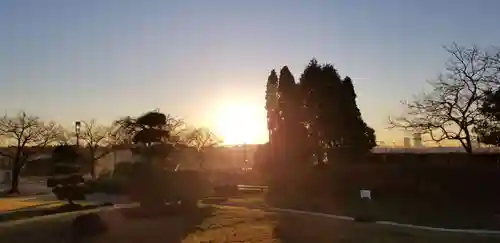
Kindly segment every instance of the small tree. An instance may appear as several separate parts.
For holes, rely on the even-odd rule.
[[[120,140],[116,139],[118,134],[114,131],[117,130],[112,126],[106,126],[97,124],[95,120],[91,120],[87,122],[83,122],[81,138],[84,143],[86,148],[91,170],[91,175],[94,180],[96,178],[96,174],[95,170],[97,161],[112,152],[113,146],[117,144]]]
[[[199,164],[201,169],[204,169],[204,165],[206,158],[206,148],[212,148],[221,144],[222,140],[220,139],[213,133],[207,128],[196,128],[189,132],[187,136],[187,144],[195,148],[197,152]]]
[[[54,164],[52,173],[52,177],[48,179],[47,186],[53,188],[53,192],[59,200],[67,200],[69,205],[74,205],[74,200],[85,200],[83,184],[84,180],[81,171],[80,157],[76,149],[70,145],[60,145],[53,149],[52,157]]]
[[[41,153],[45,147],[60,140],[63,129],[54,122],[47,123],[43,121],[38,117],[28,115],[24,112],[20,112],[17,116],[11,117],[6,115],[0,119],[0,137],[8,147],[6,150],[0,151],[0,154],[10,159],[11,159],[11,165],[12,177],[10,193],[19,193],[19,175],[26,162],[36,155]]]
[[[163,205],[167,197],[167,188],[171,183],[164,179],[169,176],[163,170],[171,171],[175,171],[176,166],[170,165],[166,159],[173,149],[173,146],[168,142],[170,135],[167,124],[167,116],[157,111],[153,111],[136,118],[128,117],[117,121],[123,131],[128,134],[132,140],[133,146],[132,152],[140,155],[143,160],[136,164],[133,179],[134,183],[132,186],[132,196],[136,196],[142,205],[151,206],[156,206]]]
[[[451,57],[447,64],[445,73],[439,76],[437,80],[429,82],[432,88],[431,92],[425,93],[410,102],[405,102],[408,110],[406,115],[390,120],[391,128],[400,128],[424,135],[428,135],[432,141],[439,143],[444,140],[454,140],[459,142],[467,153],[472,153],[472,143],[477,126],[482,123],[484,117],[480,110],[481,106],[486,94],[492,90],[496,89],[500,80],[499,63],[496,57],[500,54],[487,52],[476,47],[466,48],[454,44],[446,48]]]

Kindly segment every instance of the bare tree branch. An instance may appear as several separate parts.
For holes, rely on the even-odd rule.
[[[446,64],[445,72],[435,80],[429,83],[433,89],[432,91],[418,96],[411,102],[405,103],[407,110],[406,115],[388,120],[392,128],[400,128],[429,136],[431,140],[438,143],[447,140],[457,140],[468,153],[472,152],[472,141],[475,135],[473,133],[474,129],[483,118],[480,111],[480,107],[486,93],[499,85],[497,65],[493,57],[499,53],[493,55],[474,46],[470,48],[461,47],[454,43],[449,47],[444,47],[451,57]]]
[[[91,174],[93,178],[96,178],[95,170],[96,164],[100,159],[112,152],[113,147],[119,144],[121,140],[114,139],[118,137],[116,137],[116,128],[112,126],[108,126],[100,125],[94,120],[82,122],[81,138],[88,152],[88,158],[90,163],[91,169]]]
[[[11,192],[19,192],[17,187],[18,185],[19,174],[22,168],[32,155],[39,153],[45,147],[53,144],[59,141],[63,132],[62,127],[53,122],[45,123],[39,117],[27,115],[25,112],[20,112],[16,117],[10,117],[6,115],[0,119],[0,138],[7,144],[8,148],[0,153],[12,160],[12,175],[13,175]]]
[[[203,168],[205,167],[203,165],[205,160],[205,152],[207,148],[211,148],[220,145],[223,141],[219,138],[207,128],[196,128],[187,133],[186,140],[187,145],[195,148],[197,152],[199,157],[200,167]]]

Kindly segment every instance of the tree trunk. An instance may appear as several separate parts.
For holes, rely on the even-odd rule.
[[[97,176],[96,177],[95,166],[95,161],[96,160],[92,159],[90,164],[91,174],[92,179],[95,180]]]
[[[199,166],[201,170],[203,170],[206,168],[204,167],[205,159],[204,154],[200,154],[199,159]]]
[[[9,191],[10,194],[19,194],[20,192],[18,187],[19,185],[19,177],[21,169],[16,165],[17,163],[14,166],[13,170],[12,168],[11,183],[11,188]]]
[[[468,144],[464,144],[464,148],[465,150],[468,154],[472,154],[473,150],[472,152],[472,147],[470,143],[466,143]]]
[[[461,139],[460,141],[465,150],[468,154],[472,154],[472,147],[470,135],[469,131],[467,129],[463,129],[465,130],[465,139]]]

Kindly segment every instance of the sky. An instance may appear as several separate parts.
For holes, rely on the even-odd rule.
[[[264,142],[267,138],[264,104],[265,83],[270,70],[287,65],[297,78],[312,57],[321,62],[332,63],[342,76],[351,76],[358,96],[358,105],[366,122],[376,130],[377,140],[389,143],[402,141],[403,133],[387,130],[389,116],[398,115],[403,111],[400,101],[408,99],[426,87],[426,81],[434,78],[441,72],[448,57],[442,47],[453,42],[463,45],[500,45],[500,34],[498,30],[500,1],[492,0],[378,0],[300,0],[249,1],[227,0],[84,0],[0,0],[0,110],[12,115],[20,110],[70,126],[76,120],[98,119],[102,124],[127,115],[133,116],[158,108],[163,112],[179,117],[196,126],[206,126],[217,131],[220,127],[221,119],[239,107],[245,107],[244,115],[252,117],[250,124],[256,128],[252,134],[254,142]]]

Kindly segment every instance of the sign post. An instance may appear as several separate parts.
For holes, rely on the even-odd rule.
[[[362,222],[373,222],[375,221],[373,215],[372,195],[371,190],[364,189],[360,189],[360,198],[361,202],[360,213],[355,217],[355,221]]]

